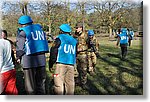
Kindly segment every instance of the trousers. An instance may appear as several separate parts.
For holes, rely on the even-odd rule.
[[[38,95],[42,95],[46,93],[45,88],[46,75],[46,71],[45,67],[39,67],[37,68],[26,68],[23,70],[24,74],[25,82],[25,89],[27,93],[27,94],[32,95],[36,94]]]
[[[1,88],[2,94],[11,95],[17,95],[18,93],[18,91],[16,85],[16,70],[14,69],[12,70],[11,70],[7,72],[5,72],[1,74],[1,78],[0,82],[1,84]]]
[[[74,66],[62,64],[56,64],[56,67],[55,72],[53,76],[54,76],[54,90],[55,94],[60,95],[66,94],[67,95],[73,95],[74,93],[74,86],[75,88],[74,79]]]

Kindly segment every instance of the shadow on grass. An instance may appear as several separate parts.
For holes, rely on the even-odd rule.
[[[96,78],[95,76],[97,83],[98,81],[99,85],[101,85],[102,89],[103,87],[105,91],[106,89],[106,93],[101,92],[100,90],[95,87],[94,88],[93,81],[91,80],[89,80],[90,85],[89,86],[91,87],[90,90],[88,90],[90,94],[99,94],[106,95],[104,94],[111,95],[139,95],[143,93],[139,93],[139,89],[143,90],[143,72],[142,68],[141,71],[137,71],[134,69],[131,70],[125,67],[120,64],[113,62],[108,59],[104,57],[101,57],[100,60],[104,61],[104,62],[109,64],[107,65],[111,65],[118,69],[118,74],[115,76],[110,77],[106,75],[104,75],[101,71],[97,71]],[[135,88],[132,88],[126,85],[126,82],[124,82],[122,77],[122,73],[124,73],[124,72],[134,76],[138,77],[142,80],[140,84]],[[116,77],[119,83],[120,84],[114,85],[116,84],[112,83],[111,79],[112,77]],[[113,54],[108,54],[111,55],[118,58],[118,56]],[[135,64],[130,62],[127,60],[128,63],[133,65],[134,66]],[[136,65],[138,66],[136,67],[142,67],[140,66]],[[120,86],[122,87],[124,88],[120,88]],[[94,91],[95,90],[97,91]]]
[[[88,80],[88,84],[89,88],[87,91],[88,91],[90,95],[120,95],[122,91],[123,90],[119,90],[115,85],[114,87],[112,82],[111,84],[111,79],[106,77],[106,76],[102,74],[104,73],[99,72],[96,74],[96,81],[100,86],[101,88],[96,87],[96,84],[95,86],[93,80]],[[116,91],[114,91],[110,90],[112,89]]]
[[[141,68],[141,66],[143,66],[142,60],[141,63],[138,63],[136,64],[133,62],[132,61],[132,59],[128,58],[124,60],[124,62],[126,62],[131,66],[132,66],[136,67]],[[108,53],[106,54],[108,57],[112,57],[119,58],[119,60],[123,62],[123,59],[122,61],[121,58],[119,54],[114,54]],[[132,55],[127,55],[133,58],[135,58],[133,60],[136,59],[141,59],[143,57],[140,55],[138,56],[134,55],[130,56]],[[102,60],[108,62],[109,63],[105,58],[101,58]],[[115,64],[111,62],[112,65],[117,66],[116,64],[114,65]],[[134,57],[131,56],[136,56]],[[129,59],[130,59],[130,60],[129,61]]]
[[[105,75],[103,71],[99,69],[103,69],[106,70],[106,73],[107,73],[107,69],[105,65],[104,66],[102,65],[97,66],[97,68],[100,71],[96,71],[96,75],[91,77],[93,77],[92,81],[91,79],[88,79],[88,84],[89,88],[87,91],[92,95],[142,95],[143,93],[143,59],[143,53],[142,49],[131,49],[129,50],[128,59],[127,58],[124,62],[120,59],[120,55],[113,52],[118,52],[118,50],[120,51],[120,49],[114,49],[116,48],[108,46],[103,46],[103,48],[101,50],[104,52],[100,58],[98,59],[100,63],[102,62],[107,65],[110,66],[114,66],[111,68],[113,68],[117,69],[117,73],[116,75],[110,74],[113,76],[109,76],[109,74],[108,74]],[[134,83],[133,85],[133,86],[128,85],[129,83],[131,80],[133,84],[134,82],[134,78],[129,79],[131,78],[129,77],[134,77],[139,78],[140,82],[136,82],[139,83],[134,88]],[[116,78],[116,82],[114,84],[112,81],[113,78]],[[127,77],[127,81],[130,81],[128,82],[126,82],[126,80],[122,77]],[[130,76],[123,76],[124,74],[125,73]],[[115,61],[111,59],[116,58]],[[96,82],[98,85],[95,85]],[[99,85],[101,88],[98,88]],[[103,68],[101,68],[102,66]]]
[[[49,95],[54,95],[54,91],[53,88],[54,82],[52,78],[53,77],[51,77],[47,75],[46,80],[45,89],[46,87],[46,94]]]

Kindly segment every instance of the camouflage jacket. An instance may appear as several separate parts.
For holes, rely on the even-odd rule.
[[[85,33],[83,33],[79,36],[78,36],[77,40],[78,40],[77,48],[77,52],[78,54],[86,52],[88,50],[88,46],[86,41],[87,37]]]
[[[94,35],[93,39],[90,40],[88,37],[87,41],[88,47],[88,52],[95,52],[95,53],[99,52],[99,44],[95,36]]]

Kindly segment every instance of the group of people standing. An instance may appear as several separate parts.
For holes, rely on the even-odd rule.
[[[24,76],[25,89],[27,93],[27,94],[31,95],[35,94],[38,95],[42,95],[46,94],[45,90],[46,72],[46,58],[45,53],[49,53],[49,48],[47,38],[46,40],[46,35],[42,29],[42,26],[38,24],[33,24],[33,21],[31,17],[27,15],[22,15],[18,20],[19,27],[17,32],[18,32],[16,40],[16,59],[13,64],[13,61],[11,60],[15,59],[11,56],[14,56],[13,52],[12,47],[9,40],[2,37],[2,31],[0,37],[1,35],[0,44],[1,44],[0,49],[0,62],[1,84],[2,88],[0,93],[3,94],[12,94],[17,95],[18,91],[16,86],[16,82],[15,63],[19,63],[22,65]],[[54,81],[54,90],[55,94],[63,95],[61,94],[73,95],[74,93],[75,86],[74,75],[74,68],[76,64],[78,66],[77,67],[79,75],[78,79],[80,80],[80,84],[83,88],[87,81],[87,72],[94,72],[94,66],[96,65],[96,61],[95,56],[99,56],[97,40],[92,41],[92,40],[94,36],[94,32],[93,30],[89,30],[87,35],[86,36],[86,32],[83,31],[83,24],[79,22],[76,26],[76,29],[75,34],[71,35],[72,30],[70,26],[67,24],[63,24],[59,26],[60,32],[59,30],[59,35],[57,36],[50,49],[49,65],[49,69],[50,71],[54,70],[54,75],[53,73]],[[92,59],[88,65],[88,58]],[[52,68],[54,64],[56,64],[56,68]],[[88,66],[89,64],[89,69],[88,71]],[[97,47],[94,46],[96,45]],[[12,76],[10,77],[7,76]]]
[[[93,30],[84,31],[82,23],[77,23],[75,27],[75,33],[71,34],[72,30],[69,24],[63,24],[59,26],[59,35],[57,36],[50,49],[49,50],[48,42],[46,38],[46,35],[42,29],[42,26],[38,24],[33,24],[33,21],[31,17],[27,15],[22,15],[18,20],[19,27],[17,33],[18,31],[16,42],[16,59],[13,63],[14,57],[12,47],[9,40],[7,39],[0,39],[0,61],[1,89],[1,94],[12,94],[17,95],[18,91],[16,85],[16,78],[15,63],[19,63],[22,65],[24,76],[25,89],[27,94],[31,95],[35,94],[38,95],[42,95],[46,94],[45,88],[46,74],[46,58],[45,53],[50,52],[49,63],[49,68],[50,72],[54,72],[53,76],[54,80],[54,93],[60,95],[66,94],[67,95],[73,95],[74,93],[75,85],[79,85],[84,89],[88,89],[87,80],[87,74],[93,75],[95,71],[96,61],[96,57],[100,57],[99,50],[99,44],[94,34]],[[118,40],[122,48],[122,42],[128,43],[122,40],[126,39],[123,34],[126,32],[122,28],[122,33],[118,35]],[[75,79],[74,75],[75,71],[75,67],[80,75]],[[54,68],[53,64],[56,64],[55,68]],[[2,32],[0,36],[2,38]]]

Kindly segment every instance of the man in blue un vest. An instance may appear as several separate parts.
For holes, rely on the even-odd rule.
[[[131,46],[131,40],[135,39],[134,38],[134,32],[131,27],[130,29],[128,29],[129,42],[129,46]]]
[[[127,49],[129,38],[127,33],[127,29],[126,28],[122,28],[121,31],[121,32],[118,36],[118,40],[116,45],[117,47],[120,41],[121,53],[122,56],[121,57],[122,60],[125,60],[127,53]]]
[[[17,43],[16,42],[17,46],[16,51],[17,62],[21,62],[22,64],[24,74],[25,82],[25,89],[28,95],[29,94],[45,94],[45,88],[46,72],[45,68],[46,64],[46,60],[45,53],[48,52],[48,43],[46,39],[46,36],[43,30],[42,29],[41,25],[37,24],[33,24],[33,22],[30,16],[26,15],[22,15],[18,20],[18,22],[20,26],[20,28],[18,28]]]
[[[54,90],[55,94],[61,95],[63,94],[70,95],[74,94],[74,89],[75,85],[74,80],[74,65],[76,62],[76,50],[77,40],[70,35],[71,31],[71,27],[67,24],[63,24],[59,27],[60,29],[60,30],[59,34],[56,39],[52,47],[51,46],[50,57],[49,64],[50,72],[52,68],[54,63],[56,62],[56,69],[55,69],[53,77],[54,77]],[[65,90],[64,88],[65,86]]]

